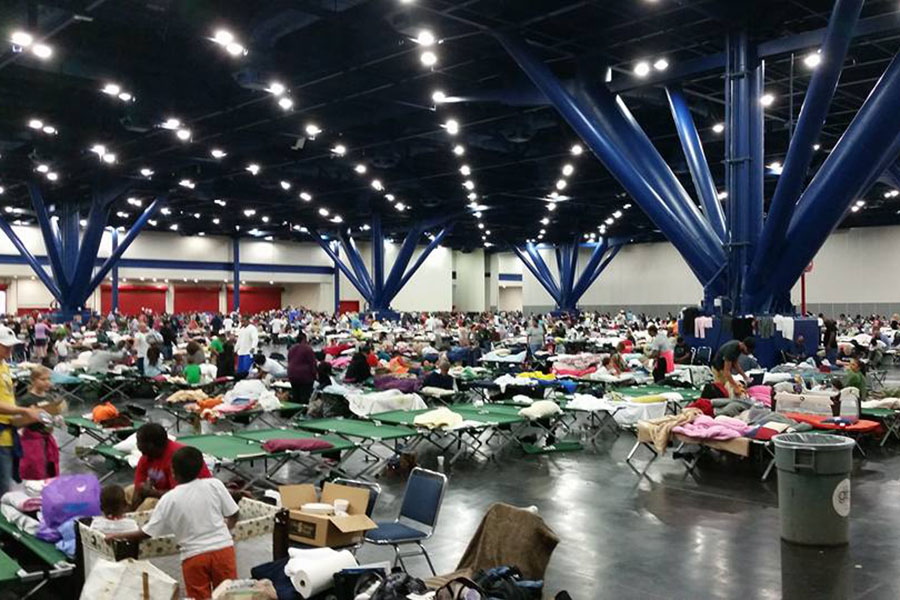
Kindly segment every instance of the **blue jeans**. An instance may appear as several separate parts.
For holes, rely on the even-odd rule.
[[[13,464],[12,447],[0,447],[0,497],[11,489],[13,482]]]

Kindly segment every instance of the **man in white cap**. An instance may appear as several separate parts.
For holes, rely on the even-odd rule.
[[[40,420],[41,410],[34,408],[16,407],[14,384],[7,361],[11,355],[13,347],[21,343],[10,328],[0,325],[0,496],[6,493],[12,485],[13,477],[15,444],[16,438],[15,428],[35,422]]]

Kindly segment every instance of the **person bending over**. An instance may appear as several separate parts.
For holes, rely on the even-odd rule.
[[[715,376],[715,381],[724,385],[732,395],[742,387],[735,380],[732,374],[733,368],[746,381],[750,380],[738,362],[739,356],[751,354],[755,346],[755,341],[751,336],[742,341],[732,340],[722,345],[714,356],[711,366]]]
[[[139,531],[129,534],[113,534],[107,538],[136,540],[173,535],[179,547],[186,597],[201,600],[211,599],[213,590],[224,580],[237,578],[236,558],[231,530],[237,523],[239,508],[221,481],[214,478],[202,478],[205,468],[202,453],[195,448],[184,446],[173,453],[171,463],[177,486],[163,497],[153,511],[150,519]]]

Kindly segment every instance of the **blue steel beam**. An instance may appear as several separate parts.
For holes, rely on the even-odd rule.
[[[896,55],[801,197],[788,230],[785,243],[780,246],[778,255],[781,259],[762,292],[755,296],[755,302],[764,307],[777,294],[792,287],[832,231],[836,228],[853,201],[895,161],[900,148],[900,87],[900,55]]]
[[[608,242],[606,238],[601,238],[594,248],[590,257],[578,279],[578,281],[573,289],[572,294],[576,302],[580,299],[589,286],[588,282],[602,260],[609,246]]]
[[[609,252],[600,264],[596,268],[587,281],[583,289],[574,302],[577,302],[604,271],[612,260],[614,259],[624,245],[618,244],[620,245],[613,245]]]
[[[38,262],[33,255],[24,245],[20,239],[6,220],[0,217],[0,228],[7,236],[38,277],[58,302],[62,303],[62,294],[51,276],[43,268]]]
[[[79,215],[78,208],[73,204],[67,203],[58,210],[61,240],[61,247],[62,251],[61,258],[66,278],[74,284],[77,283],[75,279],[77,262],[79,257]]]
[[[338,269],[334,269],[333,283],[334,303],[334,313],[337,314],[340,309],[340,273]],[[333,249],[339,260],[340,245],[335,242]]]
[[[550,285],[551,289],[555,290],[554,297],[562,299],[561,290],[546,263],[534,244],[528,241],[525,246],[526,251],[530,257],[534,265],[543,276],[544,280]]]
[[[717,235],[720,241],[724,242],[728,239],[724,213],[718,198],[718,192],[705,155],[700,137],[697,130],[686,99],[680,87],[666,87],[666,92],[673,118],[681,145],[690,171],[697,195],[702,205],[705,217]]]
[[[410,268],[406,271],[397,287],[397,292],[391,297],[391,301],[401,289],[403,289],[415,273],[424,263],[427,258],[438,246],[452,229],[454,224],[450,223],[437,233],[434,238],[425,248]]]
[[[385,306],[389,305],[391,301],[399,291],[398,285],[402,279],[402,277],[414,254],[421,231],[418,227],[414,227],[407,234],[395,258],[394,263],[382,290]]]
[[[578,236],[576,235],[573,240],[569,249],[570,261],[569,272],[565,283],[568,295],[571,298],[575,283],[575,274],[576,272],[580,247]],[[577,301],[577,299],[570,301],[574,305]]]
[[[240,261],[240,237],[236,235],[232,239],[232,273],[233,283],[232,306],[231,308],[232,312],[239,312],[240,306],[240,286],[241,282]]]
[[[384,240],[380,213],[373,212],[371,219],[372,245],[372,271],[374,287],[373,292],[373,300],[381,298],[384,285]],[[378,308],[387,308],[385,307],[375,307]]]
[[[67,291],[69,284],[61,259],[60,241],[50,219],[39,186],[34,182],[28,182],[27,187],[30,194],[38,225],[40,229],[53,275],[61,291]]]
[[[761,279],[769,266],[774,263],[775,253],[784,240],[797,201],[802,191],[813,155],[813,147],[819,136],[836,89],[857,21],[863,4],[863,0],[836,0],[822,45],[822,61],[813,73],[777,184],[769,209],[758,248],[751,265],[747,283],[750,290],[760,287]]]
[[[558,291],[553,288],[544,278],[542,274],[538,271],[524,251],[515,246],[510,244],[510,247],[529,271],[548,293],[551,297],[556,305],[558,306],[561,300]]]
[[[84,298],[91,294],[102,282],[108,272],[117,262],[127,250],[159,208],[166,200],[166,196],[158,196],[154,200],[135,221],[116,250],[111,253],[98,270],[83,293]]]
[[[597,126],[594,120],[588,116],[589,108],[566,91],[544,63],[535,59],[519,39],[504,33],[497,33],[497,38],[507,51],[557,109],[612,174],[629,193],[651,220],[676,247],[700,281],[706,285],[721,272],[721,264],[710,260],[707,254],[684,229],[679,221],[657,193],[631,163]]]
[[[367,288],[358,280],[353,272],[348,268],[331,247],[328,241],[323,238],[315,229],[309,229],[309,232],[312,237],[320,246],[332,260],[337,268],[342,272],[351,284],[363,297],[366,302],[372,304],[372,297],[368,292]]]
[[[83,236],[72,276],[70,309],[75,309],[86,300],[91,293],[88,289],[91,281],[91,275],[95,265],[104,230],[108,221],[109,203],[96,197],[92,201],[91,208],[88,214],[87,224]]]
[[[118,267],[117,265],[112,268],[111,275],[111,292],[110,296],[111,300],[111,309],[114,313],[118,311],[119,299],[119,278]],[[118,229],[114,227],[111,230],[111,249],[113,253],[118,249]]]
[[[374,293],[373,284],[368,272],[366,269],[360,253],[353,240],[345,235],[339,232],[338,237],[353,270],[356,276],[356,280],[367,289],[363,296],[372,297]],[[340,254],[335,253],[337,257]]]
[[[688,232],[705,253],[709,262],[720,263],[725,260],[725,253],[720,239],[710,224],[703,216],[694,202],[620,97],[615,96],[601,83],[584,83],[577,97],[592,109],[592,117],[597,125],[616,147],[620,153],[624,153],[634,167],[655,191],[676,217],[684,230]]]

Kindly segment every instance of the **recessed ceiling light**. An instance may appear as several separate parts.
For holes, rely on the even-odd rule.
[[[310,138],[314,138],[323,131],[315,124],[311,123],[306,125],[305,132]]]
[[[43,123],[41,120],[37,119],[32,119],[28,121],[28,126],[33,129],[39,130],[43,127]]]
[[[291,183],[287,181],[283,180],[280,183],[281,188],[286,191],[291,189]]]
[[[471,168],[467,165],[462,165],[459,170],[461,174],[465,176],[469,176],[471,173]]]
[[[578,145],[577,143],[572,146],[570,150],[571,154],[577,156],[582,154],[583,152],[583,148],[579,143]]]
[[[259,173],[260,169],[259,165],[255,163],[249,163],[245,168],[245,170],[249,172],[253,175],[255,176]]]
[[[445,93],[441,90],[437,90],[433,92],[431,97],[433,102],[436,104],[440,104],[445,102],[447,97]]]
[[[821,64],[822,58],[820,51],[815,51],[817,52],[812,52],[806,55],[803,60],[805,66],[810,69],[814,69]]]
[[[762,106],[767,107],[772,105],[775,99],[774,95],[770,93],[765,93],[760,97],[759,101]]]
[[[305,201],[308,202],[312,200],[312,196],[308,192],[302,191],[299,195],[300,198]]]
[[[181,123],[179,119],[169,117],[159,127],[170,130],[175,130],[181,127]]]
[[[556,208],[557,207],[555,203],[551,202],[547,204],[547,209],[550,211],[554,211]]]
[[[560,179],[556,182],[555,186],[558,191],[560,191],[564,190],[567,186],[567,181],[564,179]]]
[[[218,148],[213,148],[210,152],[210,153],[213,158],[218,159],[224,158],[227,154],[226,152]]]
[[[384,187],[381,181],[377,179],[373,179],[371,183],[371,187],[376,190],[381,192],[384,188]]]
[[[357,164],[354,168],[355,172],[362,175],[366,173],[367,171],[367,167],[363,164],[359,163],[361,164]]]
[[[437,56],[434,52],[430,51],[425,51],[420,55],[420,59],[423,65],[427,67],[433,67],[437,62]]]
[[[23,47],[27,47],[31,45],[34,40],[33,36],[29,33],[24,31],[15,31],[11,34],[10,41],[14,44]]]
[[[176,131],[176,135],[179,140],[186,141],[190,139],[191,135],[191,131],[185,128],[181,128]]]
[[[230,31],[223,29],[218,29],[214,34],[213,41],[220,45],[225,46],[233,42],[234,40],[234,35]]]
[[[645,61],[640,61],[636,63],[633,69],[634,74],[639,77],[646,77],[650,72],[651,68],[649,63]]]
[[[325,216],[326,218],[329,214],[329,212],[326,208],[322,207],[323,208],[319,208],[318,212],[321,216]]]
[[[444,127],[448,134],[452,135],[456,135],[459,131],[459,123],[454,119],[449,119],[444,123]]]
[[[415,39],[416,43],[424,47],[428,47],[434,45],[436,39],[434,35],[429,29],[424,29],[420,31]]]
[[[725,127],[724,123],[715,123],[712,128],[713,132],[717,133],[718,134],[722,133],[724,131]]]
[[[34,55],[41,59],[47,59],[51,57],[53,53],[53,51],[51,47],[45,44],[40,43],[36,43],[30,48]]]
[[[345,155],[347,150],[345,146],[342,144],[336,144],[331,150],[331,152],[339,156],[343,156]]]
[[[562,174],[567,177],[573,174],[574,172],[574,166],[570,164],[565,164],[562,168]]]
[[[269,84],[269,87],[265,90],[276,96],[280,96],[286,92],[286,88],[281,82],[274,81]]]
[[[542,225],[548,225],[550,221],[549,218],[545,217],[540,220]],[[544,231],[542,228],[541,233],[545,232]]]
[[[658,71],[664,71],[668,68],[669,64],[665,58],[661,58],[656,60],[653,64],[654,69]]]
[[[461,145],[458,144],[453,147],[453,153],[458,156],[461,156],[465,154],[465,147]]]
[[[287,97],[283,97],[278,100],[278,105],[284,110],[290,110],[294,104],[293,100]]]
[[[105,94],[113,96],[117,96],[121,92],[121,88],[118,84],[112,83],[106,83],[101,90]]]

